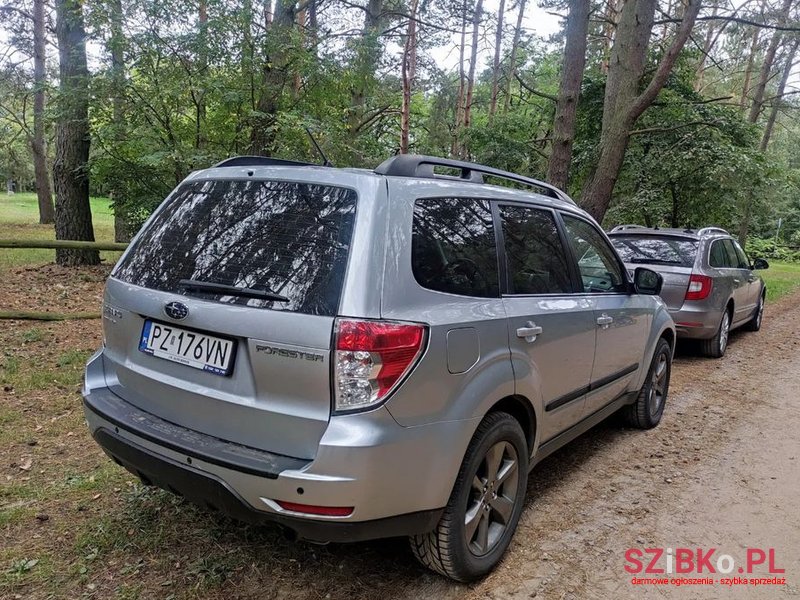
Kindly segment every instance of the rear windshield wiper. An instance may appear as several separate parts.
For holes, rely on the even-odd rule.
[[[628,262],[632,263],[641,264],[645,264],[649,263],[654,264],[661,264],[680,265],[684,264],[680,261],[654,258],[631,258]]]
[[[251,288],[238,287],[224,284],[187,279],[183,279],[179,281],[179,286],[188,290],[192,290],[210,293],[221,293],[226,295],[250,298],[284,302],[289,302],[289,298],[271,291]]]

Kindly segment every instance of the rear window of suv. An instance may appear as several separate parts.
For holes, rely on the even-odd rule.
[[[207,180],[186,183],[178,188],[143,231],[113,273],[114,277],[135,285],[162,291],[185,293],[179,284],[182,279],[188,279],[270,291],[288,298],[288,302],[237,297],[223,294],[192,291],[192,295],[221,302],[311,314],[332,316],[337,312],[353,228],[357,197],[353,190],[332,186],[280,181]]]
[[[637,235],[633,236],[613,235],[610,239],[623,261],[627,263],[644,264],[662,264],[689,267],[693,266],[699,242],[695,240],[662,236],[656,237]]]

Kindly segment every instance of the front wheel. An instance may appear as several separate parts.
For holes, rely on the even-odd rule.
[[[499,563],[513,536],[523,507],[528,473],[528,446],[520,424],[510,414],[499,412],[487,415],[478,427],[470,443],[448,503],[437,527],[431,532],[410,537],[411,549],[417,559],[428,568],[454,580],[468,582],[486,575]]]
[[[646,379],[635,402],[626,408],[624,415],[628,424],[639,429],[649,429],[658,425],[663,414],[667,398],[670,379],[672,358],[672,349],[670,345],[664,338],[660,338],[657,344]]]
[[[745,330],[754,332],[760,330],[762,324],[765,302],[765,293],[762,292],[757,306],[756,311],[753,317],[744,327]]]

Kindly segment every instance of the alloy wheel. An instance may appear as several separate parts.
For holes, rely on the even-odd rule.
[[[649,401],[648,404],[651,415],[657,415],[665,399],[668,370],[668,358],[666,354],[662,352],[658,358],[652,373]]]
[[[730,322],[730,317],[728,312],[726,311],[723,316],[722,322],[720,327],[719,340],[719,344],[720,354],[724,353],[727,346],[729,334]]]
[[[518,495],[519,461],[516,449],[510,442],[500,441],[489,448],[472,480],[465,518],[465,526],[464,533],[467,546],[474,556],[483,556],[490,552],[498,543],[503,536],[511,521]]]

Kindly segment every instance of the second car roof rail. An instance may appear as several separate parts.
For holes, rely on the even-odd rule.
[[[633,229],[639,229],[646,228],[645,226],[637,224],[622,224],[618,225],[611,229],[610,233],[618,232]]]
[[[212,168],[229,167],[264,166],[321,166],[311,163],[278,158],[259,156],[236,156],[224,160],[214,165]]]
[[[503,179],[538,189],[548,196],[573,204],[576,202],[555,186],[541,181],[479,164],[469,162],[422,155],[414,155],[402,154],[388,159],[376,168],[374,172],[382,175],[404,177],[455,179],[473,183],[484,183],[484,175]],[[451,176],[435,173],[435,167],[441,167],[458,171],[459,175]]]
[[[712,226],[708,227],[705,227],[698,230],[697,233],[698,236],[702,236],[706,234],[717,233],[726,235],[730,235],[728,231],[720,227]]]

